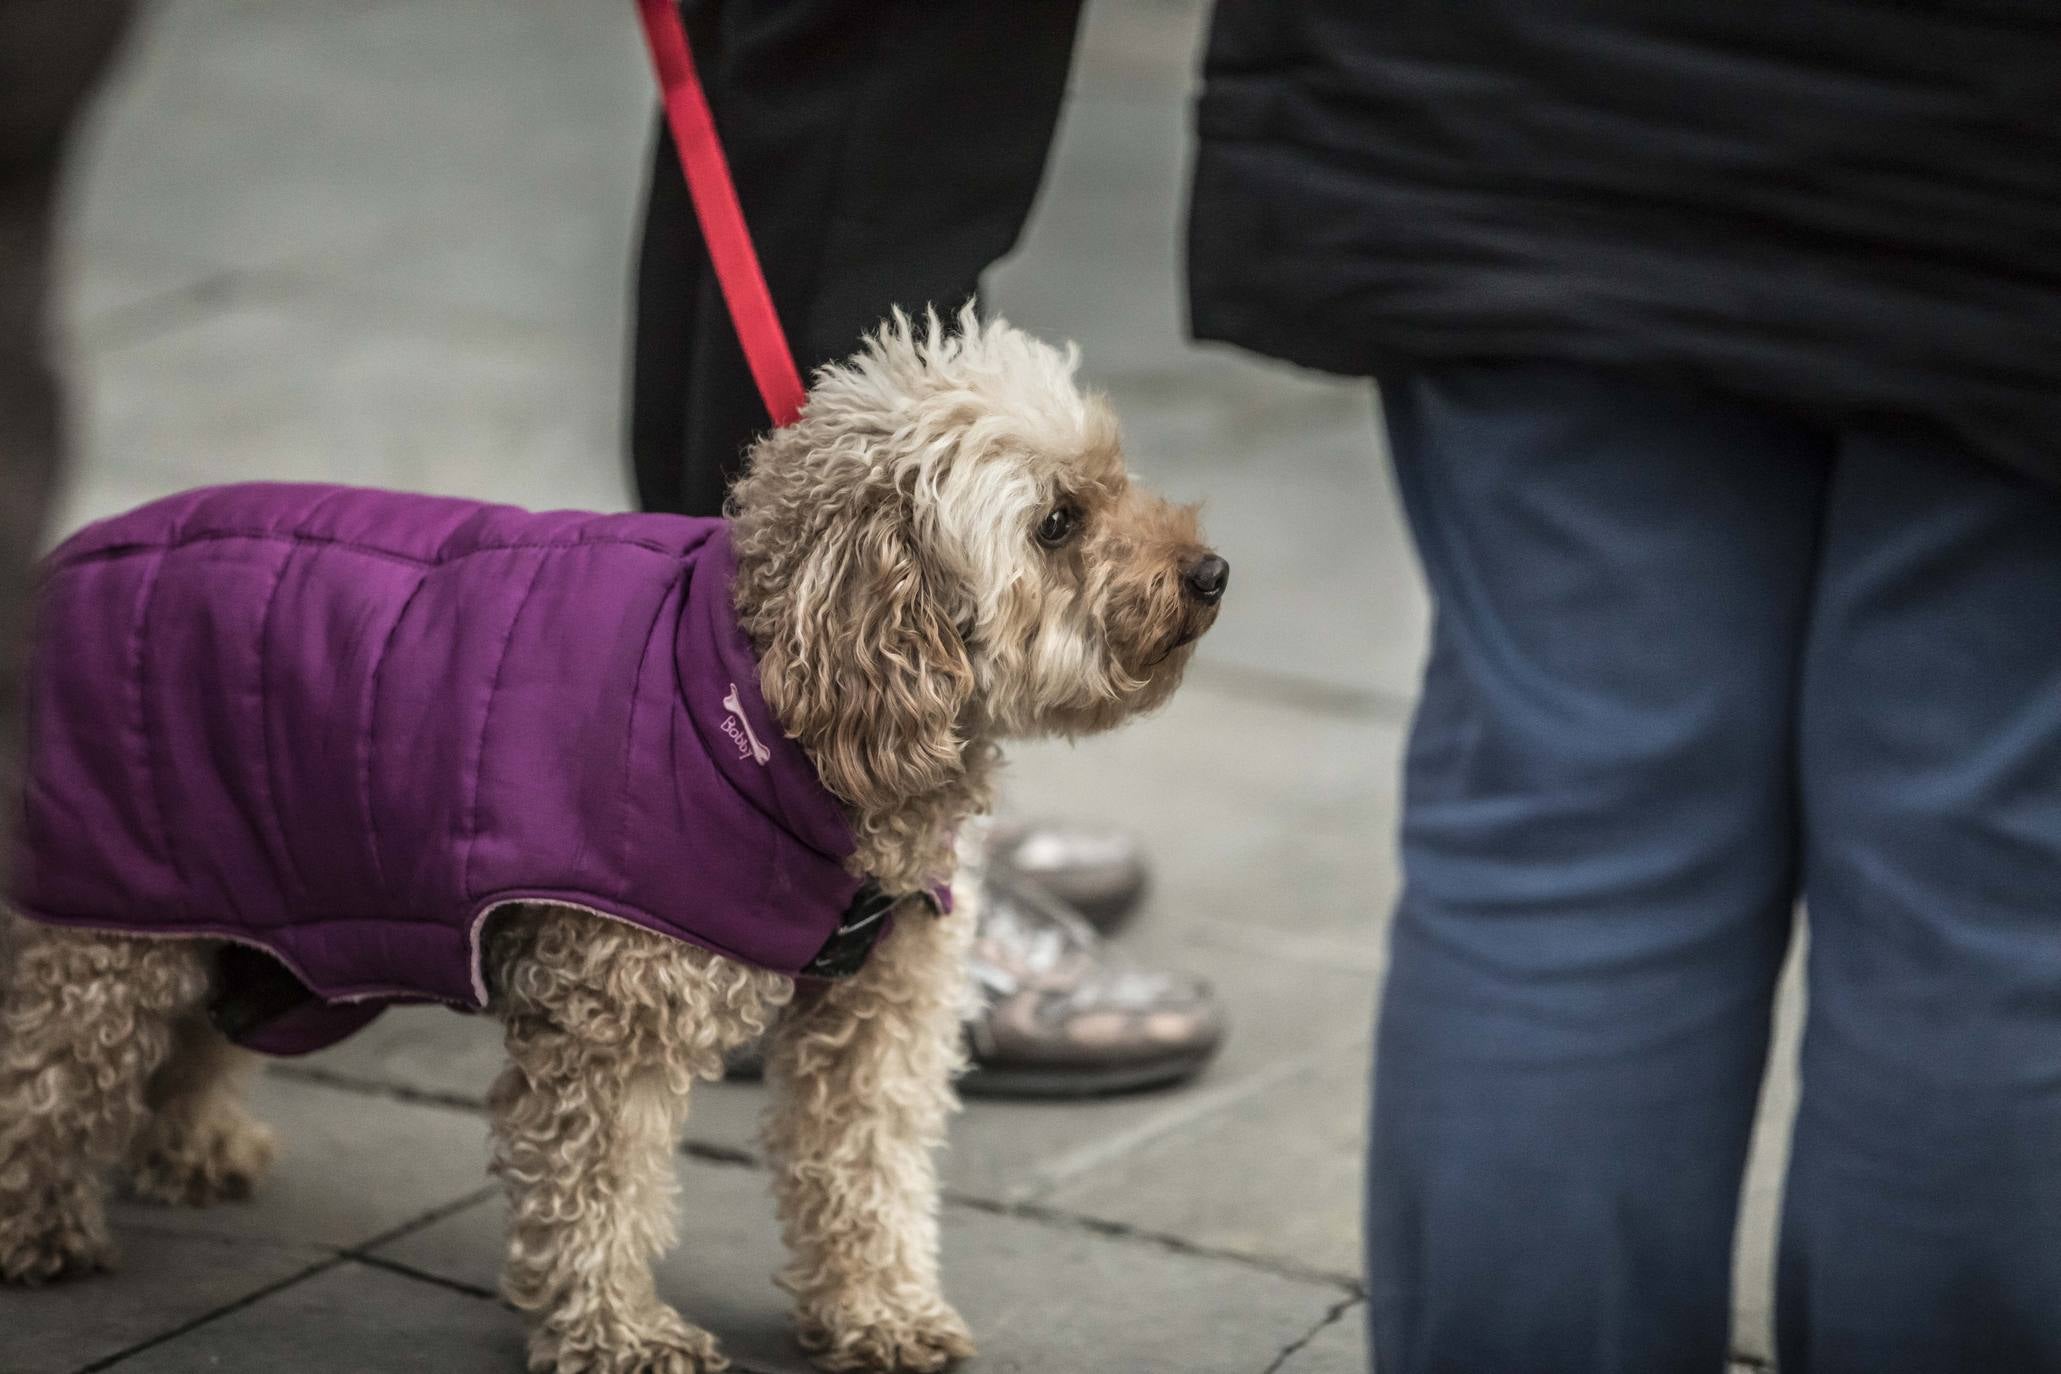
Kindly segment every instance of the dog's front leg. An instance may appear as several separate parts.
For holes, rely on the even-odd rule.
[[[776,1030],[767,1069],[779,1094],[767,1117],[765,1136],[791,1260],[781,1282],[797,1299],[800,1339],[821,1367],[832,1370],[935,1371],[974,1351],[966,1325],[941,1295],[938,1260],[938,1186],[934,1155],[956,1102],[950,1079],[959,1062],[963,960],[971,913],[941,918],[907,905],[864,970],[791,1009]]]
[[[650,1264],[676,1238],[675,1148],[693,1078],[719,1076],[723,1048],[760,1032],[786,982],[628,926],[573,912],[551,910],[524,914],[496,941],[497,1006],[505,1020],[509,1063],[491,1093],[496,1169],[507,1187],[511,1219],[503,1289],[513,1304],[532,1316],[529,1369],[545,1374],[705,1374],[728,1366],[710,1334],[690,1324],[657,1296]]]

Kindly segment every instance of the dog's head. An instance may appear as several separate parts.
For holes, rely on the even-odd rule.
[[[898,314],[855,358],[817,373],[801,420],[762,439],[732,500],[741,611],[759,654],[766,700],[815,760],[827,785],[858,807],[892,806],[953,785],[969,751],[995,738],[1095,732],[1163,702],[1178,683],[1197,639],[1215,622],[1229,567],[1203,542],[1194,510],[1151,496],[1127,477],[1115,418],[1104,401],[1076,386],[1074,359],[999,321],[981,324],[967,310],[949,332],[933,315],[915,324]]]

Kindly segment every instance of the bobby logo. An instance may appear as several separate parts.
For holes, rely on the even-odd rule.
[[[722,730],[738,747],[740,760],[749,756],[762,767],[770,761],[770,751],[758,740],[747,719],[739,699],[736,686],[733,682],[721,704],[730,714],[723,723]]]

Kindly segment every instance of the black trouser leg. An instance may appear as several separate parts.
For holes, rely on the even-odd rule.
[[[1036,193],[1063,98],[1081,0],[1031,0],[1003,5],[941,5],[928,0],[701,0],[688,6],[690,31],[745,210],[784,327],[804,372],[847,353],[893,309],[954,308],[974,294],[983,271],[1015,244]],[[649,509],[714,515],[749,443],[768,423],[708,266],[671,141],[662,134],[655,152],[637,277],[629,439],[640,504]]]
[[[45,319],[54,205],[68,134],[114,50],[130,11],[126,0],[0,0],[0,809],[12,817],[18,776],[17,737],[21,721],[21,662],[29,614],[29,574],[61,452],[60,392],[45,349]],[[0,826],[0,892],[6,889],[9,826]]]

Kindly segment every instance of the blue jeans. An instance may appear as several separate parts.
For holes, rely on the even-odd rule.
[[[1973,461],[1906,423],[1828,425],[1738,400],[1568,366],[1463,366],[1393,379],[1383,390],[1398,478],[1438,611],[1407,767],[1401,897],[1379,1031],[1368,1196],[1370,1319],[1379,1374],[1717,1374],[1725,1365],[1736,1205],[1779,972],[1800,898],[1809,909],[1808,1022],[1776,1282],[1781,1374],[2061,1374],[2061,494]]]

